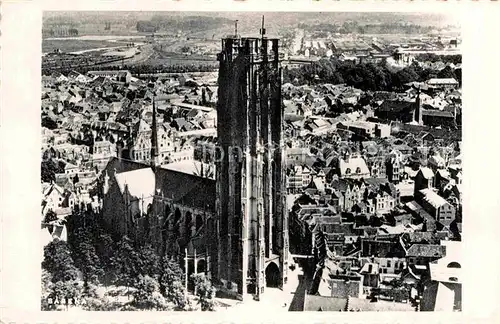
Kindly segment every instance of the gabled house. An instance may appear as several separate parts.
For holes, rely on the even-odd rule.
[[[297,193],[310,184],[312,180],[312,175],[316,172],[305,165],[295,165],[287,169],[287,187],[290,193]]]
[[[423,168],[420,168],[415,177],[415,179],[414,196],[417,197],[419,193],[420,190],[433,188],[434,182],[434,173],[431,169],[426,167],[421,167]]]
[[[456,211],[455,207],[437,193],[430,189],[423,189],[419,191],[419,195],[417,200],[428,213],[433,216],[435,220],[446,226],[448,226],[452,223],[455,218]]]
[[[427,266],[431,262],[441,258],[445,255],[446,251],[443,245],[436,244],[413,244],[406,249],[406,257],[408,265]]]
[[[389,181],[393,183],[399,183],[402,179],[404,170],[403,155],[400,151],[396,150],[392,150],[388,155],[386,159],[385,164],[386,174]]]
[[[356,154],[352,155],[346,152],[339,160],[339,175],[341,178],[345,178],[358,179],[365,178],[370,176],[370,172],[364,158]]]

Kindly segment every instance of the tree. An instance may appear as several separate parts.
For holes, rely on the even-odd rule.
[[[58,299],[61,305],[68,305],[75,304],[77,300],[81,298],[81,293],[82,291],[80,286],[76,280],[71,280],[69,281],[59,281],[54,284],[52,291],[55,298]]]
[[[400,301],[407,300],[409,296],[409,292],[408,288],[402,287],[400,288],[393,288],[387,291],[388,296],[395,300],[399,302]]]
[[[87,283],[98,283],[100,277],[103,276],[104,272],[100,262],[100,260],[96,253],[95,249],[90,239],[85,239],[75,244],[75,248],[73,250],[73,256],[75,264],[81,271],[83,275],[84,281]]]
[[[42,127],[44,127],[53,130],[58,128],[58,126],[57,122],[52,119],[53,118],[47,117],[43,117],[41,123]]]
[[[205,276],[204,274],[194,274],[190,276],[194,282],[196,292],[196,296],[199,298],[198,303],[201,307],[201,311],[215,311],[215,303],[214,299],[215,295],[215,289],[210,282]]]
[[[43,222],[45,223],[49,223],[58,219],[57,215],[54,211],[50,210],[49,210],[45,216]]]
[[[48,183],[55,181],[55,174],[57,173],[58,169],[58,165],[51,159],[49,160],[45,160],[41,162],[41,178],[42,182],[50,182]]]
[[[144,276],[140,275],[134,286],[135,289],[133,293],[133,301],[130,303],[132,307],[142,310],[167,310],[168,308],[164,298],[159,291],[159,285],[157,281],[153,278],[149,276]]]
[[[112,267],[117,279],[117,283],[125,285],[129,287],[133,286],[134,282],[139,276],[141,271],[139,267],[140,263],[139,256],[135,250],[132,245],[133,242],[125,235],[118,244],[116,252],[112,260]]]
[[[95,249],[98,256],[103,267],[106,271],[105,275],[107,275],[109,270],[111,269],[111,263],[114,253],[114,242],[109,234],[100,233],[96,236],[95,245]]]
[[[187,302],[185,296],[185,288],[183,282],[183,272],[177,263],[171,261],[164,257],[160,265],[162,265],[161,274],[159,281],[160,287],[160,291],[165,298],[167,302],[174,304],[174,310],[183,310],[187,307]]]
[[[46,270],[42,268],[42,276],[41,281],[42,285],[41,294],[41,310],[44,311],[48,311],[55,310],[55,307],[52,294],[53,283],[52,282],[52,277],[50,273]]]
[[[52,282],[56,283],[59,281],[65,282],[66,281],[76,280],[78,277],[78,271],[71,256],[70,251],[66,242],[56,239],[49,243],[44,249],[44,258],[42,262],[42,268],[48,271],[52,276]]]
[[[104,299],[93,297],[86,297],[82,306],[83,310],[90,311],[116,311],[120,310],[120,304],[116,302],[114,302]]]
[[[158,279],[160,276],[161,271],[160,262],[160,258],[154,249],[149,245],[140,248],[138,255],[139,257],[138,261],[139,261],[138,267],[142,275],[147,275],[153,278]]]

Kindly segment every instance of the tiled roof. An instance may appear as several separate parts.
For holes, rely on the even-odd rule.
[[[370,174],[369,170],[365,161],[362,157],[352,157],[354,158],[349,158],[349,160],[347,161],[343,159],[340,159],[339,164],[340,171],[342,176],[346,176],[360,174]],[[349,168],[350,173],[347,173],[347,172]]]
[[[420,170],[425,179],[430,179],[434,177],[434,173],[433,172],[430,168],[426,167],[421,167]]]
[[[427,81],[427,84],[432,85],[448,84],[449,85],[457,85],[458,83],[458,81],[453,78],[432,78]]]
[[[412,244],[408,249],[406,255],[408,257],[431,257],[440,258],[444,256],[445,254],[445,247],[441,245],[429,244]]]
[[[433,110],[427,109],[425,110],[423,110],[422,115],[424,116],[428,116],[443,117],[454,118],[454,114],[450,111]]]
[[[415,232],[411,233],[407,233],[403,234],[403,239],[405,242],[412,243],[426,243],[435,244],[439,243],[439,241],[434,233],[430,232]]]
[[[321,296],[315,296],[307,294],[305,297],[304,307],[304,311],[345,311],[346,306],[348,305],[350,311],[410,311],[414,310],[410,303],[397,303],[385,301],[379,301],[375,303],[371,302],[369,299],[363,298],[349,298],[349,302],[346,298],[340,298]]]
[[[165,198],[171,199],[175,202],[181,203],[187,206],[197,208],[205,208],[210,211],[215,211],[216,188],[214,179],[202,178],[197,176],[161,168],[155,168],[156,189],[160,189]],[[130,170],[135,170],[139,169],[150,168],[150,166],[146,164],[120,159],[113,157],[106,168],[109,175],[115,168],[117,173],[126,172]]]
[[[116,179],[119,186],[121,192],[124,193],[127,187],[129,193],[134,197],[142,198],[140,197],[149,198],[155,194],[155,174],[151,168],[145,168],[116,174]]]
[[[366,263],[362,268],[360,271],[361,274],[378,274],[379,272],[379,264],[375,263]],[[371,267],[371,271],[369,271],[370,269]]]
[[[378,109],[378,111],[387,112],[398,112],[409,111],[413,110],[414,102],[409,101],[391,100],[385,100],[382,104]]]
[[[443,198],[439,195],[430,189],[424,189],[419,191],[424,195],[423,199],[434,207],[438,208],[449,203]]]

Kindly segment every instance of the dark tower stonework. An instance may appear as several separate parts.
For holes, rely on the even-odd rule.
[[[216,170],[216,208],[217,220],[212,233],[212,261],[212,276],[228,290],[243,298],[252,294],[257,298],[264,293],[266,286],[283,287],[287,280],[289,242],[288,241],[288,219],[286,203],[285,176],[285,155],[283,139],[283,114],[281,94],[281,67],[279,57],[279,39],[265,37],[263,28],[261,38],[249,38],[229,37],[222,40],[222,52],[217,56],[220,63],[219,74],[218,105],[217,103],[219,153]]]

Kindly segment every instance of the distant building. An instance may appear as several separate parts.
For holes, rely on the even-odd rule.
[[[415,197],[419,196],[418,195],[420,190],[425,189],[431,189],[434,183],[434,173],[431,169],[426,167],[421,167],[423,168],[420,168],[415,177],[414,196]]]
[[[130,83],[132,76],[130,72],[125,70],[109,70],[105,71],[90,71],[87,73],[89,76],[96,77],[108,77],[116,81],[126,83]]]
[[[151,159],[151,142],[153,134],[151,126],[143,119],[140,119],[132,129],[132,134],[131,139],[133,139],[129,144],[131,148],[130,152],[130,156],[133,161],[148,163]],[[158,125],[157,129],[158,153],[159,162],[162,163],[167,160],[171,159],[177,149],[170,132],[164,125]],[[194,150],[190,155],[191,159],[194,154]]]
[[[370,176],[370,171],[363,157],[359,156],[358,154],[354,154],[346,153],[343,157],[339,159],[339,176],[342,178],[347,178],[358,179],[365,178]]]
[[[445,254],[445,249],[443,246],[436,244],[413,244],[407,249],[406,253],[406,257],[408,265],[425,266],[431,262],[443,257]]]
[[[402,65],[409,65],[414,61],[415,57],[410,53],[406,53],[402,48],[399,48],[393,53],[393,57],[397,64]]]
[[[459,84],[459,82],[453,78],[433,78],[426,81],[427,85],[436,88],[449,89],[453,89],[458,88]]]
[[[317,290],[318,295],[341,298],[358,298],[362,296],[363,292],[363,276],[353,271],[347,271],[339,268],[330,260],[326,259],[323,266],[317,270],[313,280],[312,290]]]
[[[116,156],[116,149],[114,144],[106,140],[101,141],[94,141],[92,149],[92,161],[94,166],[98,168],[98,170],[103,170],[111,157]]]
[[[382,124],[369,122],[365,121],[354,121],[352,122],[342,122],[337,124],[337,129],[346,129],[363,138],[386,138],[390,136],[390,125],[386,125]]]
[[[290,193],[297,193],[310,184],[312,179],[312,173],[316,173],[308,167],[304,165],[296,165],[289,169],[288,168],[287,177],[287,188]]]
[[[380,107],[375,111],[375,116],[381,119],[403,122],[401,123],[411,123],[414,119],[414,107],[415,103],[411,101],[395,100],[384,100]]]
[[[397,150],[393,150],[388,154],[386,161],[386,174],[389,181],[396,184],[403,180],[404,165],[403,162],[403,154]]]
[[[455,207],[437,193],[430,189],[424,189],[420,191],[417,200],[428,213],[435,218],[435,220],[439,222],[444,225],[449,226],[453,221],[455,219],[456,211]]]
[[[439,110],[427,109],[422,111],[422,121],[423,125],[434,127],[440,127],[453,128],[457,127],[456,116],[453,111],[443,110]]]

